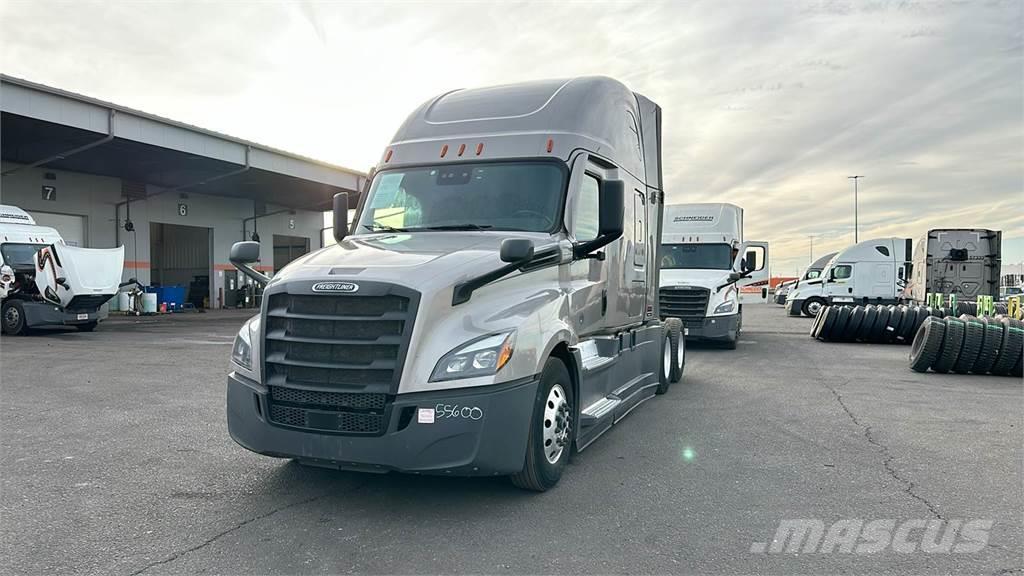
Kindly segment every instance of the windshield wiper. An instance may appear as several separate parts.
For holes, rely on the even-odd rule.
[[[433,226],[420,226],[407,229],[410,230],[448,231],[471,230],[487,230],[495,228],[491,225],[484,225],[469,223],[465,223],[463,224],[437,225]]]
[[[375,223],[370,225],[366,224],[360,225],[364,228],[372,232],[406,232],[410,230],[406,228],[394,227],[383,224]]]

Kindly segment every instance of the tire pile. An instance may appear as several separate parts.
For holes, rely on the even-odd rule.
[[[870,305],[864,306],[836,305],[822,307],[814,320],[810,333],[812,337],[822,341],[847,342],[911,344],[921,327],[929,317],[941,319],[966,315],[973,317],[977,311],[977,304],[972,302],[961,302],[953,309],[942,307],[938,308],[914,305]],[[995,311],[999,314],[1006,314],[1005,304],[996,304]]]
[[[917,332],[912,342],[910,356],[910,369],[924,373],[930,369],[938,373],[985,374],[1021,377],[1024,352],[1024,321],[1006,316],[980,317],[964,314],[958,317],[927,317]]]

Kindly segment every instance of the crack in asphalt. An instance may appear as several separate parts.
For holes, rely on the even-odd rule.
[[[893,464],[895,456],[890,453],[888,447],[876,439],[872,433],[872,427],[861,423],[851,409],[847,406],[838,390],[822,381],[823,385],[830,391],[851,421],[863,430],[863,434],[867,441],[878,449],[884,457],[883,462],[883,467],[892,478],[904,485],[903,491],[926,506],[930,513],[939,520],[944,520],[935,505],[915,491],[916,486],[914,482],[902,476]]]
[[[880,451],[883,456],[883,468],[893,479],[904,485],[903,492],[923,504],[936,519],[945,520],[934,504],[924,497],[916,492],[916,483],[905,477],[894,466],[895,456],[890,453],[888,446],[878,441],[873,434],[872,427],[862,423],[844,401],[842,395],[835,387],[828,384],[829,378],[834,378],[835,374],[826,375],[814,359],[804,356],[813,365],[819,376],[818,380],[825,388],[829,390],[846,415],[855,425],[863,430],[863,434],[868,443]],[[843,381],[844,386],[849,381]]]
[[[330,491],[282,506],[244,520],[216,534],[200,543],[190,547],[173,553],[164,559],[153,562],[131,573],[131,576],[139,576],[154,567],[172,562],[186,555],[206,547],[210,545],[229,534],[252,523],[266,518],[286,510],[313,502],[327,496],[340,493]],[[340,494],[350,494],[362,488],[367,483],[362,483]]]

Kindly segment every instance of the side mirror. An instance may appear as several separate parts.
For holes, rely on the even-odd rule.
[[[741,273],[737,272],[731,272],[728,277],[730,283],[731,282],[736,282],[743,278],[745,276]]]
[[[621,180],[607,180],[602,182],[599,192],[599,223],[598,236],[610,238],[609,242],[618,238],[623,234],[624,224],[624,207],[625,183]]]
[[[506,238],[501,242],[500,249],[500,258],[503,262],[510,263],[525,263],[533,258],[535,249],[533,241],[529,239],[519,238]]]
[[[229,259],[232,263],[239,263],[250,264],[258,261],[260,253],[260,243],[252,241],[235,242],[230,250]]]
[[[261,285],[265,285],[269,282],[269,278],[252,268],[250,264],[254,263],[259,260],[260,246],[259,242],[247,241],[234,243],[229,254],[229,260],[239,271],[248,276]]]
[[[347,235],[349,226],[348,219],[348,197],[347,193],[336,193],[333,198],[333,235],[336,242],[340,243]]]

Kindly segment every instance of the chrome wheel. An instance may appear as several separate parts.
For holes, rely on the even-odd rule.
[[[685,361],[685,341],[681,335],[679,344],[676,361],[679,375],[682,376],[682,371],[684,367]]]
[[[550,390],[544,407],[543,432],[543,448],[545,457],[549,463],[554,464],[558,461],[568,444],[571,431],[571,411],[564,390],[560,384],[554,384]]]
[[[672,360],[671,340],[666,334],[665,341],[663,359],[663,369],[666,380],[669,380],[671,376],[673,367]]]
[[[822,307],[822,303],[816,300],[807,303],[807,309],[811,316],[816,316],[821,308]]]

